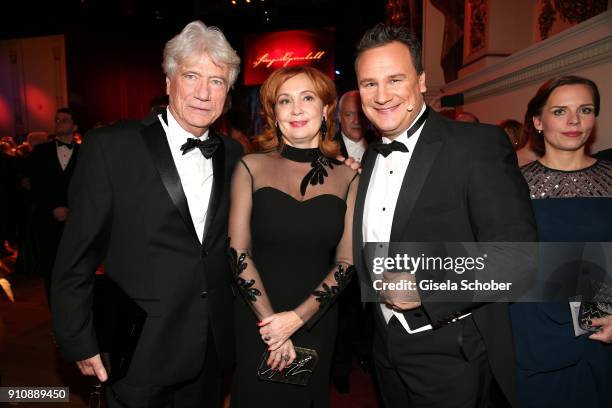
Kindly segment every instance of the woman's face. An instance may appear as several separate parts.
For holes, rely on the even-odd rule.
[[[318,133],[320,128],[324,113],[327,107],[315,92],[314,84],[308,76],[302,73],[295,76],[289,79],[280,86],[277,96],[274,109],[277,121],[286,143],[292,146],[302,148],[313,148],[318,146]]]
[[[584,147],[595,125],[595,109],[592,92],[588,86],[580,84],[560,86],[552,92],[542,110],[542,115],[533,118],[534,127],[543,132],[546,150],[576,151]]]

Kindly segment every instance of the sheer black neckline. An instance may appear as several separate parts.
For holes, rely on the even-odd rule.
[[[289,160],[297,162],[313,162],[322,155],[321,151],[317,148],[298,148],[285,144],[281,152],[281,156]]]

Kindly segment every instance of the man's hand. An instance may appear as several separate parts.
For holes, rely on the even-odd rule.
[[[608,315],[608,316],[601,318],[592,319],[591,325],[595,327],[599,326],[601,330],[589,336],[589,339],[600,341],[608,344],[612,343],[612,315]]]
[[[358,171],[359,174],[361,174],[361,163],[354,158],[352,157],[345,158],[345,157],[340,155],[336,157],[336,160],[342,162],[353,170]]]
[[[63,207],[61,206],[53,209],[52,212],[53,216],[57,221],[61,222],[65,222],[68,216],[69,210],[67,207]]]
[[[415,309],[420,307],[422,302],[418,301],[416,302],[388,302],[386,303],[388,307],[400,312],[403,311]]]
[[[400,312],[402,311],[415,309],[421,306],[421,301],[417,288],[417,283],[415,275],[408,272],[383,272],[383,284],[390,288],[398,287],[401,289],[392,289],[382,290],[380,293],[388,307]],[[408,286],[409,283],[413,286]]]
[[[107,372],[103,364],[101,359],[100,354],[96,354],[95,356],[85,360],[81,360],[76,362],[77,365],[83,375],[92,376],[96,376],[100,382],[105,382],[108,378]]]

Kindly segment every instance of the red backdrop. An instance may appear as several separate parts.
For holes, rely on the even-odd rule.
[[[124,38],[99,36],[95,33],[80,33],[80,35],[73,35],[68,38],[67,50],[69,102],[77,110],[81,129],[86,131],[98,121],[111,122],[123,119],[142,119],[149,113],[151,99],[156,96],[165,94],[165,78],[161,65],[163,46],[162,42],[134,36]]]
[[[335,32],[333,28],[323,28],[321,29],[295,30],[258,34],[250,34],[245,37],[244,76],[244,85],[258,85],[265,81],[272,71],[285,66],[306,65],[312,66],[327,74],[330,78],[334,80],[334,56]]]

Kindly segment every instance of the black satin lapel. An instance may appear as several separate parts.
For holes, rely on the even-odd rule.
[[[52,145],[53,149],[50,149],[50,158],[55,164],[56,174],[61,175],[65,174],[65,172],[68,168],[68,166],[67,165],[66,170],[62,168],[58,154],[57,150],[57,146],[55,141],[51,142],[49,142],[50,147]],[[70,161],[67,163],[70,164]]]
[[[72,177],[74,173],[74,169],[79,156],[79,146],[80,145],[76,144],[72,147],[72,153],[70,156],[70,160],[68,160],[68,165],[66,166],[66,170],[61,171],[69,182]],[[61,170],[62,169],[60,165],[60,172]]]
[[[338,142],[340,146],[341,154],[343,157],[348,158],[348,151],[346,147],[346,145],[342,136],[341,132],[339,131],[336,135],[336,139]]]
[[[78,159],[79,146],[78,144],[74,144],[73,149],[73,151],[67,165],[65,172],[67,174],[72,174],[76,165],[76,163]]]
[[[390,242],[398,242],[402,240],[400,234],[404,230],[436,157],[442,145],[442,141],[439,136],[439,132],[436,119],[430,117],[427,121],[413,153],[404,177],[396,205],[395,209],[390,238]]]
[[[356,197],[353,221],[353,248],[354,262],[357,266],[359,271],[365,270],[365,265],[360,266],[363,260],[363,221],[365,201],[370,180],[376,160],[377,154],[369,147],[362,158],[362,173],[361,173]],[[362,276],[362,278],[366,278],[366,276]]]
[[[212,157],[213,171],[213,182],[211,194],[208,207],[203,235],[203,245],[206,246],[210,235],[210,230],[219,206],[225,184],[225,160],[226,156],[225,151],[225,145],[222,141]],[[216,137],[220,139],[221,137],[211,129],[211,137]]]
[[[188,203],[181,182],[180,178],[169,147],[165,133],[159,121],[157,121],[151,125],[143,128],[141,132],[145,144],[149,150],[154,164],[157,169],[163,184],[172,201],[183,219],[190,234],[199,242],[188,207]]]

